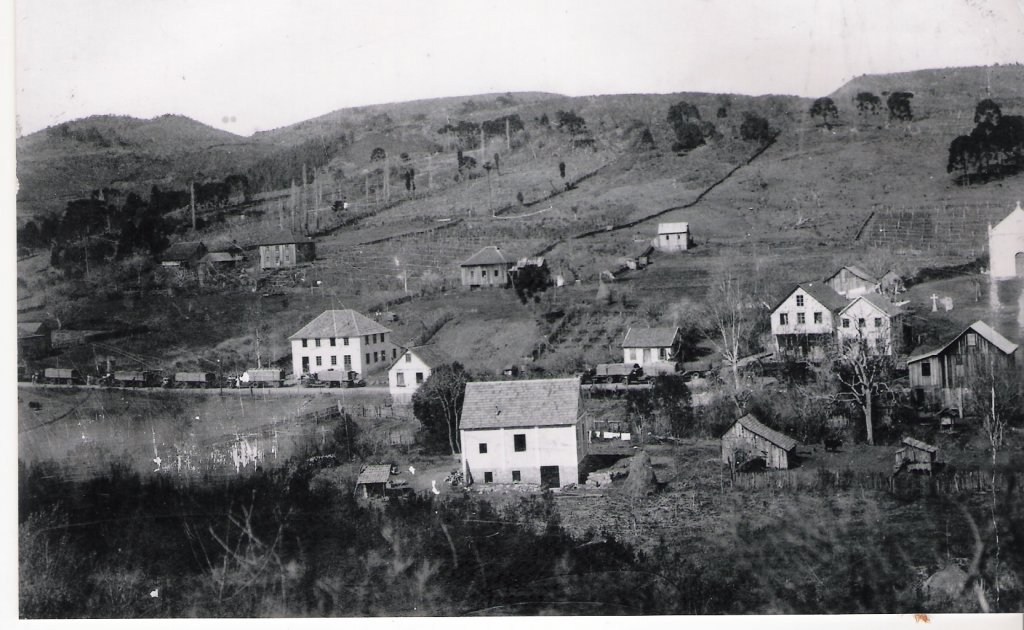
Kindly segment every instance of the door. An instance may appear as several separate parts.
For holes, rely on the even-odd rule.
[[[302,357],[302,372],[304,373],[308,373],[309,371],[309,357]]]
[[[541,485],[551,488],[560,488],[559,466],[540,466],[540,473]]]

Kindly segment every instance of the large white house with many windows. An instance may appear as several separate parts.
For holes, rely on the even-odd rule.
[[[317,373],[327,370],[354,371],[361,376],[397,358],[398,351],[391,341],[391,330],[351,309],[326,311],[289,337],[292,349],[293,374],[298,377],[304,374]]]
[[[877,293],[866,293],[854,299],[838,313],[837,339],[842,343],[863,343],[870,354],[891,355],[900,353],[903,349],[904,335],[904,320],[902,311],[885,296]]]
[[[418,389],[430,376],[434,369],[453,362],[446,354],[434,345],[426,345],[403,350],[399,349],[397,358],[392,362],[388,369],[389,391],[395,401],[407,402]]]
[[[462,410],[460,429],[463,474],[468,483],[489,484],[532,483],[556,487],[579,482],[579,467],[588,451],[589,433],[580,398],[580,382],[578,378],[488,382],[471,382],[467,384]]]
[[[778,353],[789,357],[816,361],[824,358],[828,350],[835,340],[836,323],[838,314],[849,302],[826,284],[813,282],[796,285],[772,311],[771,326]]]

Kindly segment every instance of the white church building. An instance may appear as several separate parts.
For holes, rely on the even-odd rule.
[[[989,227],[989,243],[990,275],[992,279],[1024,278],[1024,210],[1018,201],[1015,209],[994,227]]]

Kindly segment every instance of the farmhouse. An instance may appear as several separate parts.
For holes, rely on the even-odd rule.
[[[623,363],[638,364],[642,367],[655,362],[664,361],[677,361],[679,352],[681,340],[679,327],[663,327],[649,328],[629,327],[621,345],[623,352]]]
[[[993,279],[1024,278],[1024,211],[1018,201],[1015,209],[1006,217],[994,227],[989,226],[989,243],[990,275]]]
[[[771,311],[771,326],[778,354],[814,361],[822,361],[835,338],[835,326],[838,313],[848,304],[847,300],[837,293],[828,285],[814,282],[800,284],[793,288],[781,302]]]
[[[840,295],[850,299],[868,293],[878,292],[881,287],[882,281],[857,266],[845,266],[824,280],[824,283]]]
[[[837,334],[839,342],[853,343],[862,342],[871,354],[884,355],[897,354],[903,350],[904,330],[904,316],[902,310],[880,293],[865,293],[852,300],[838,313],[839,323]]]
[[[468,483],[522,483],[542,484],[555,488],[579,481],[579,466],[588,451],[589,430],[581,405],[579,378],[486,382],[467,383],[462,410],[460,430],[463,474]]]
[[[938,448],[934,446],[912,438],[904,438],[902,442],[903,446],[895,452],[894,458],[893,475],[905,469],[910,472],[926,472],[931,473],[937,456]]]
[[[291,343],[293,375],[298,376],[327,369],[340,369],[345,372],[354,371],[363,376],[383,362],[397,359],[398,351],[390,341],[391,330],[351,309],[326,311],[289,337]]]
[[[446,354],[434,345],[426,345],[407,349],[403,352],[399,351],[397,358],[393,360],[388,369],[389,390],[394,400],[409,399],[429,377],[434,369],[452,362]]]
[[[1016,353],[1019,348],[1018,344],[1011,342],[983,321],[976,321],[948,343],[931,351],[916,354],[907,359],[910,383],[915,401],[962,409],[963,398],[971,394],[971,381],[990,369],[1000,371],[1010,371],[1016,369]]]
[[[490,287],[508,287],[510,282],[509,273],[514,263],[506,258],[497,246],[486,246],[461,264],[461,276],[462,286],[471,288]]]
[[[659,251],[668,252],[684,251],[689,248],[690,238],[687,222],[673,222],[671,223],[660,223],[658,226],[658,232],[653,244]]]
[[[194,241],[186,241],[173,244],[164,251],[161,256],[161,265],[164,267],[175,267],[188,268],[196,265],[199,261],[207,252],[207,248],[202,242]]]
[[[301,263],[314,261],[315,257],[315,243],[311,240],[285,233],[259,244],[260,269],[269,269],[293,267]]]
[[[33,322],[26,321],[17,323],[17,350],[19,359],[34,358],[48,355],[52,348],[51,329],[46,323],[37,321]]]
[[[798,444],[796,440],[764,425],[752,414],[746,414],[735,421],[722,437],[722,462],[731,466],[738,465],[751,459],[762,458],[767,468],[776,469],[789,469],[792,457]]]

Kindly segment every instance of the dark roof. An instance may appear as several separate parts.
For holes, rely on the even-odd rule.
[[[466,387],[461,419],[461,429],[485,429],[507,427],[552,426],[575,425],[579,417],[580,399],[580,382],[578,378],[481,382],[469,382]]]
[[[893,303],[884,295],[876,293],[866,293],[855,298],[848,303],[842,310],[846,310],[859,300],[863,299],[890,317],[896,316],[901,313],[901,309]]]
[[[48,332],[48,326],[43,322],[18,322],[17,327],[17,332],[18,338],[22,338],[36,336],[41,336]]]
[[[630,327],[627,332],[622,342],[621,347],[625,348],[636,347],[646,348],[651,347],[672,347],[678,333],[678,327],[638,328]]]
[[[1020,346],[1009,340],[984,322],[980,320],[975,322],[954,337],[947,343],[929,351],[924,351],[923,348],[907,359],[907,363],[916,362],[940,354],[953,344],[966,333],[972,331],[980,335],[1003,353],[1009,355],[1014,353]]]
[[[351,309],[343,310],[329,310],[324,312],[298,331],[290,336],[288,340],[297,339],[344,337],[355,337],[364,335],[391,332],[388,328]]]
[[[910,437],[902,439],[902,443],[908,446],[931,453],[937,453],[938,449],[937,447],[915,439]]]
[[[208,263],[214,263],[237,262],[244,260],[244,256],[227,252],[210,252],[201,258],[199,262]]]
[[[849,271],[853,275],[861,279],[874,283],[879,283],[879,280],[869,273],[858,266],[850,265],[848,266],[842,267],[826,279],[826,282],[834,278],[838,275],[845,269]]]
[[[205,251],[205,247],[202,242],[194,241],[186,241],[173,244],[164,251],[161,257],[161,261],[186,261],[198,256]]]
[[[305,242],[312,243],[314,242],[306,237],[300,236],[287,232],[283,232],[259,242],[259,246],[265,246],[298,243],[303,243]]]
[[[434,344],[406,348],[398,354],[397,358],[392,361],[388,367],[389,370],[401,361],[402,361],[406,353],[411,353],[417,357],[430,368],[434,369],[443,365],[451,364],[454,360]]]
[[[795,448],[798,444],[796,440],[764,425],[752,414],[748,414],[738,419],[734,424],[739,424],[752,433],[761,437],[787,452]]]
[[[391,466],[386,464],[372,464],[365,466],[358,476],[356,483],[358,485],[362,484],[385,483],[389,482]]]
[[[461,266],[475,266],[482,265],[505,264],[511,265],[513,263],[505,257],[497,246],[486,246],[472,256],[461,264]]]
[[[773,313],[797,290],[801,289],[807,294],[826,308],[833,312],[837,312],[845,307],[850,302],[826,284],[818,282],[807,282],[795,285],[771,309]]]

